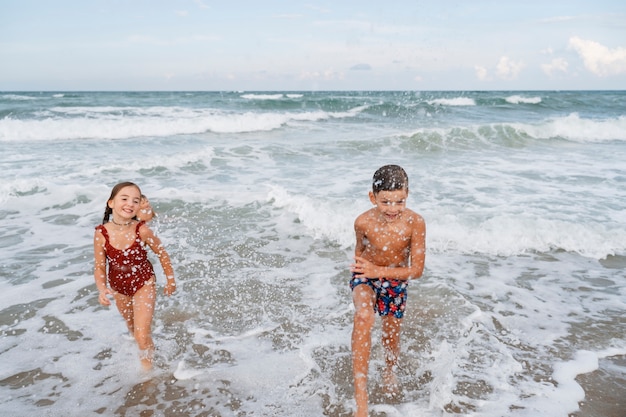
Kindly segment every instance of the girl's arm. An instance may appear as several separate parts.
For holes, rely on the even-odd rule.
[[[105,239],[100,231],[96,230],[94,234],[94,278],[99,293],[98,300],[102,305],[109,306],[111,303],[107,296],[114,293],[107,287],[106,274],[106,266]]]
[[[174,274],[174,272],[169,255],[160,240],[147,225],[144,224],[139,231],[142,241],[146,243],[157,256],[165,274],[167,281],[164,290],[164,294],[170,296],[176,289],[176,284]]]

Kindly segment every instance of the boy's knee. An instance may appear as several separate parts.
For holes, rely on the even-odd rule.
[[[370,326],[374,324],[375,319],[375,315],[373,310],[366,308],[361,308],[356,310],[354,317],[355,325],[363,325]]]

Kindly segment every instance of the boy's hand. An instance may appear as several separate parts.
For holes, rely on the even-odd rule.
[[[357,275],[362,275],[369,278],[378,278],[377,266],[371,262],[359,256],[354,256],[355,263],[350,265],[350,271]]]

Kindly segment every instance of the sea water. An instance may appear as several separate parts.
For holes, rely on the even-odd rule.
[[[377,321],[370,370],[371,416],[427,416],[622,417],[626,410],[626,92],[404,92],[0,92],[0,412],[3,416],[351,416],[354,410],[350,346],[353,309],[348,282],[354,247],[354,217],[371,207],[368,196],[374,171],[384,164],[400,164],[410,176],[409,207],[423,215],[427,225],[426,269],[422,278],[411,282],[398,372],[403,398],[392,403],[381,396],[380,371],[384,361]],[[152,329],[158,353],[153,371],[141,372],[136,347],[115,307],[100,307],[93,278],[93,232],[102,217],[112,186],[120,181],[136,181],[159,214],[151,224],[171,254],[179,286],[170,298],[162,296],[163,272],[153,255],[160,290]]]

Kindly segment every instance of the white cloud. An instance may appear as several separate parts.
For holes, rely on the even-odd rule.
[[[344,74],[341,72],[337,72],[333,70],[327,70],[323,71],[304,71],[300,74],[299,79],[304,80],[323,80],[327,81],[334,80],[340,80],[344,79]]]
[[[542,70],[549,76],[552,76],[559,72],[566,73],[568,68],[568,63],[565,59],[561,58],[554,58],[550,63],[541,65]]]
[[[476,65],[474,68],[475,70],[476,76],[479,80],[484,81],[488,79],[488,73],[487,69],[481,66]]]
[[[369,64],[365,63],[359,63],[361,64],[356,64],[351,67],[350,66],[350,70],[371,70],[372,68]]]
[[[207,35],[193,35],[185,37],[179,37],[171,39],[163,39],[145,35],[132,35],[128,37],[128,41],[132,43],[153,45],[160,46],[168,46],[185,44],[220,41],[220,37]]]
[[[277,19],[282,19],[291,20],[300,19],[305,16],[301,15],[303,14],[277,14],[273,16],[273,17]]]
[[[179,11],[175,11],[175,12],[178,16],[185,17],[188,15],[188,11],[184,10],[177,10]]]
[[[207,5],[201,0],[194,0],[194,1],[199,8],[205,9],[209,9],[210,7]]]
[[[582,59],[586,68],[595,75],[602,77],[610,75],[620,74],[626,72],[626,48],[620,47],[611,50],[605,46],[595,41],[585,40],[578,37],[571,37],[569,40],[569,47],[575,50]]]
[[[496,73],[499,78],[511,80],[517,78],[523,66],[523,62],[517,62],[513,61],[506,56],[500,57],[500,59],[496,67]]]

